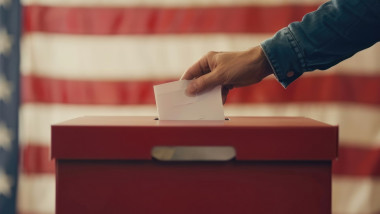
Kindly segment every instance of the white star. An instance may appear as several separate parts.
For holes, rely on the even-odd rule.
[[[5,151],[9,151],[11,147],[12,135],[11,129],[10,131],[5,124],[0,122],[0,150],[2,147]]]
[[[0,6],[6,6],[4,7],[9,6],[11,0],[0,0]]]
[[[11,176],[7,175],[4,171],[0,169],[0,195],[3,195],[9,198],[10,198],[12,193],[11,192],[11,188],[13,184],[13,180]]]
[[[0,29],[0,54],[9,54],[10,50],[11,50],[12,42],[13,39],[12,38],[8,33],[6,29],[2,28],[4,29]],[[0,1],[4,1],[5,0],[0,0]]]
[[[5,102],[9,102],[11,97],[12,88],[12,84],[11,83],[7,81],[6,77],[4,75],[0,74],[0,101],[3,100]]]

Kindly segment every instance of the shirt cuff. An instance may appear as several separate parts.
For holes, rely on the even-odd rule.
[[[277,32],[272,38],[268,39],[261,43],[261,46],[267,58],[271,65],[275,75],[277,79],[281,84],[285,88],[300,76],[301,76],[305,70],[305,58],[301,48],[299,44],[288,27],[286,27]]]

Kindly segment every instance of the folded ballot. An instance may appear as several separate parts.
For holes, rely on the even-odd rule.
[[[218,86],[206,92],[199,94],[195,96],[190,96],[186,95],[185,91],[191,80],[180,80],[176,81],[167,83],[154,86],[154,90],[156,103],[158,114],[159,120],[224,120],[224,113],[221,94],[221,86]]]

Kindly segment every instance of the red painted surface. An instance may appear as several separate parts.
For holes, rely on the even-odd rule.
[[[82,117],[52,126],[52,154],[56,161],[56,213],[145,213],[185,214],[196,213],[235,213],[244,214],[253,213],[276,214],[280,213],[303,214],[331,214],[331,161],[337,157],[337,127],[306,118],[266,117],[234,117],[227,121],[158,121],[151,117]],[[158,145],[208,145],[227,145],[235,147],[237,155],[235,160],[223,162],[163,162],[152,160],[150,156],[151,147]]]
[[[315,162],[238,162],[216,163],[183,163],[167,164],[151,161],[68,161],[58,160],[57,183],[56,214],[78,214],[89,213],[93,214],[116,213],[122,213],[145,214],[149,213],[172,214],[208,214],[212,213],[225,214],[237,213],[242,214],[258,213],[263,214],[331,214],[331,170],[329,161]]]
[[[341,146],[339,148],[339,159],[333,161],[332,171],[333,175],[344,176],[368,177],[375,176],[380,176],[380,148],[366,148],[349,146],[344,142],[340,142]],[[21,169],[24,174],[36,174],[40,173],[53,174],[55,173],[55,161],[50,159],[50,146],[38,146],[42,144],[33,142],[26,145],[21,151]]]
[[[330,160],[335,158],[337,153],[338,127],[328,125],[311,119],[287,117],[233,117],[228,121],[162,121],[154,120],[154,117],[83,117],[52,126],[52,157],[59,159],[104,159],[151,160],[151,149],[155,146],[233,146],[236,150],[236,160]]]

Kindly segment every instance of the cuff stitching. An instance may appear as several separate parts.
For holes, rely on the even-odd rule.
[[[294,35],[288,27],[286,32],[285,30],[285,34],[286,34],[291,45],[291,46],[295,52],[297,57],[299,60],[300,65],[302,70],[302,72],[304,72],[308,69],[307,68],[305,60],[305,57],[302,51],[302,49],[298,41],[295,37]]]

